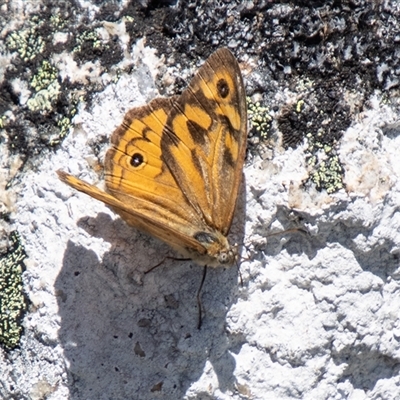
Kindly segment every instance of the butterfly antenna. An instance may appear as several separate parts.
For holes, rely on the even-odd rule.
[[[305,234],[309,233],[305,230],[301,228],[294,228],[290,229],[273,233],[266,235],[266,237],[276,236],[288,233],[298,233],[296,232],[307,233]]]
[[[241,288],[242,286],[243,288],[243,280],[242,275],[240,270],[241,262],[242,261],[238,262],[238,260],[236,260],[236,264],[239,275]]]
[[[202,309],[201,296],[201,292],[203,285],[204,284],[207,272],[207,266],[204,266],[202,279],[200,285],[200,286],[197,292],[197,301],[199,312],[198,326],[197,326],[199,331],[200,330],[202,323]]]
[[[282,231],[278,231],[278,232],[271,233],[265,236],[267,238],[269,237],[281,235],[289,233],[303,233],[308,234],[309,232],[304,229],[300,228],[293,228]],[[241,256],[240,264],[245,261],[249,261],[252,259],[249,257],[249,253],[250,251],[245,243],[244,242],[240,245],[245,248],[248,255],[247,257],[243,257]]]

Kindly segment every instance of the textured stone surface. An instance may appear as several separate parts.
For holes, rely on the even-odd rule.
[[[364,103],[350,89],[342,96],[347,99],[349,126],[325,143],[317,134],[307,141],[307,128],[297,146],[282,146],[278,136],[288,127],[277,122],[293,105],[302,123],[318,121],[315,91],[304,109],[297,96],[304,89],[285,86],[285,80],[272,81],[256,52],[249,44],[247,61],[242,63],[250,93],[260,82],[270,90],[271,140],[258,146],[252,141],[244,172],[246,180],[232,231],[233,238],[244,242],[239,276],[237,268],[209,270],[202,293],[205,314],[201,330],[196,329],[198,314],[196,296],[203,270],[189,262],[168,261],[148,275],[143,273],[171,253],[167,246],[127,226],[104,205],[60,183],[54,171],[61,168],[97,184],[108,138],[127,110],[156,96],[156,74],[161,71],[166,88],[178,71],[186,80],[187,71],[176,58],[171,68],[154,54],[156,33],[150,40],[154,47],[145,47],[143,41],[131,43],[133,27],[118,20],[96,28],[97,35],[82,32],[69,52],[57,53],[55,49],[50,57],[59,72],[61,89],[67,78],[91,87],[91,95],[76,102],[76,112],[64,109],[73,126],[64,140],[56,135],[64,128],[49,123],[47,135],[40,114],[26,114],[34,92],[29,86],[31,76],[10,77],[6,59],[15,62],[16,50],[0,57],[0,78],[17,87],[19,106],[0,113],[7,116],[0,140],[1,163],[0,167],[1,205],[8,218],[0,220],[3,237],[15,229],[20,235],[27,255],[23,283],[31,305],[23,320],[24,332],[19,347],[11,351],[0,349],[0,393],[2,398],[61,399],[267,399],[352,399],[399,398],[400,300],[398,259],[400,232],[400,155],[398,93],[388,82],[394,82],[395,70],[376,68],[371,73],[383,87],[368,92],[368,74],[358,77]],[[329,194],[315,189],[317,184],[309,177],[317,171],[322,177],[321,162],[330,158],[330,144],[341,162],[340,181],[344,188]],[[287,4],[267,9],[277,20],[275,32],[284,30],[283,15],[296,15]],[[26,117],[25,148],[9,146],[16,141],[15,116]],[[226,30],[227,43],[238,42],[238,54],[245,54],[242,40]],[[102,37],[117,35],[123,57]],[[106,69],[96,46],[116,58]],[[22,38],[45,37],[43,32],[31,28]],[[85,2],[87,16],[101,11],[101,7]],[[78,66],[73,51],[93,57]],[[248,1],[241,11],[243,26],[252,9]],[[317,53],[327,49],[323,41],[307,45]],[[347,47],[326,30],[325,34],[337,48]],[[29,51],[21,53],[35,59],[41,40]],[[4,32],[17,22],[9,20],[1,37],[2,47],[8,37]],[[24,15],[13,1],[7,6],[20,16]],[[326,118],[332,129],[345,123]],[[304,27],[309,27],[308,10],[304,6]],[[53,42],[62,42],[67,39],[58,32]],[[356,21],[362,17],[342,7]],[[362,70],[366,69],[367,61],[356,59]],[[360,23],[353,36],[364,34]],[[320,85],[324,78],[316,75],[314,85]],[[336,14],[328,1],[325,12]],[[62,141],[58,148],[49,145],[56,139]],[[25,10],[28,16],[35,7],[30,3]],[[34,152],[46,138],[48,146]],[[91,19],[98,23],[107,19],[103,16]],[[387,24],[387,38],[395,26]],[[286,70],[289,81],[296,74],[292,71]],[[15,176],[9,191],[4,186]],[[278,234],[294,227],[301,230]],[[210,46],[206,40],[197,49]],[[125,65],[132,65],[132,71],[124,71]],[[390,12],[398,12],[394,2]],[[368,37],[373,44],[373,28]],[[38,72],[44,63],[37,61]],[[318,59],[309,58],[309,66]],[[343,87],[351,82],[343,78]],[[337,27],[345,22],[336,19]]]

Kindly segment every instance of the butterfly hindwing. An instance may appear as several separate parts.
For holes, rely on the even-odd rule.
[[[196,242],[192,234],[202,222],[194,213],[173,176],[162,160],[160,143],[164,126],[169,113],[176,98],[169,99],[159,98],[154,100],[147,105],[130,110],[126,115],[122,124],[113,134],[111,140],[112,146],[108,151],[105,158],[105,178],[107,191],[123,203],[129,205],[129,209],[113,206],[114,210],[131,224],[160,238],[168,243],[178,241],[184,245],[194,247],[200,252],[204,251]]]

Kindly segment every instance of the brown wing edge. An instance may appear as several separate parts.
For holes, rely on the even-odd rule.
[[[246,154],[248,131],[247,104],[244,82],[238,62],[236,58],[228,48],[221,48],[210,56],[211,68],[214,61],[214,57],[218,57],[224,63],[230,63],[236,71],[237,86],[238,90],[239,108],[241,116],[241,126],[240,130],[241,134],[240,147],[236,163],[235,182],[233,186],[233,191],[232,196],[235,200],[232,204],[231,208],[226,208],[224,221],[227,222],[225,227],[223,227],[221,233],[227,236],[229,232],[235,212],[237,201],[243,178],[243,167]]]

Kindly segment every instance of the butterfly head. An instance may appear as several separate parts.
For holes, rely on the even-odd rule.
[[[226,266],[230,266],[234,264],[237,258],[237,250],[235,246],[231,246],[226,237],[218,231],[214,232],[197,232],[194,237],[202,246],[206,250],[204,254],[191,255],[194,261],[201,265],[206,265],[211,267]]]

